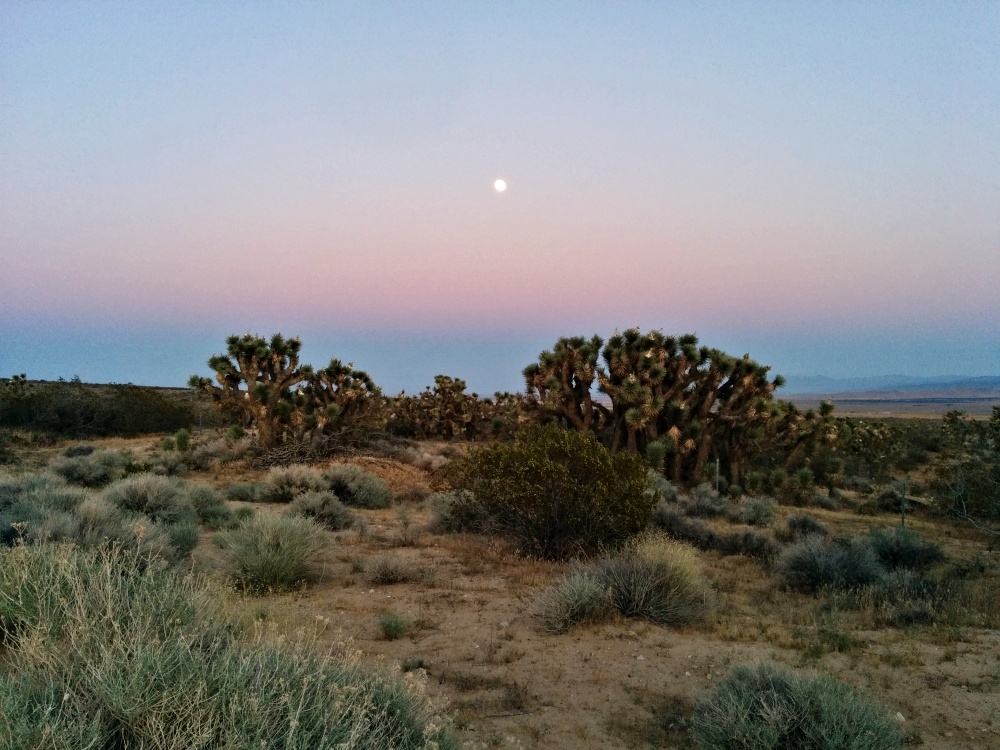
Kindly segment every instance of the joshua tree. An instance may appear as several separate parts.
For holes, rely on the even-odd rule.
[[[382,402],[380,390],[365,371],[353,369],[353,362],[346,365],[334,357],[327,366],[308,375],[305,386],[293,395],[293,400],[298,408],[302,430],[311,433],[312,451],[318,450],[322,441],[338,430],[349,425],[356,426],[374,420]]]
[[[543,351],[539,356],[539,362],[528,366],[523,370],[526,386],[526,409],[542,422],[555,422],[582,432],[593,431],[601,433],[610,416],[610,412],[604,405],[594,400],[591,391],[597,371],[597,361],[603,339],[595,335],[589,341],[583,337],[560,338],[552,351]]]
[[[249,424],[255,424],[258,431],[258,439],[262,448],[272,448],[287,429],[295,410],[292,389],[313,375],[311,367],[299,365],[300,340],[296,338],[285,339],[279,334],[274,334],[269,342],[264,338],[246,333],[242,337],[234,335],[227,338],[227,352],[209,358],[208,365],[215,373],[216,384],[210,379],[193,375],[189,381],[191,387],[208,392],[219,407]]]

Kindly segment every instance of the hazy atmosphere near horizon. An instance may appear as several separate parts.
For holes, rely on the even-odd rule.
[[[439,372],[466,379],[480,393],[524,388],[520,371],[561,335],[603,335],[631,326],[698,335],[703,343],[766,363],[782,375],[1000,375],[1000,2],[855,3],[445,3],[7,2],[0,5],[0,375],[180,386],[224,348],[229,333],[301,336],[305,361],[321,366],[333,355],[366,370],[387,393],[419,390]]]

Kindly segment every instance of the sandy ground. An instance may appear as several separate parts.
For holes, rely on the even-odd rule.
[[[557,636],[540,632],[530,612],[538,593],[566,572],[567,565],[518,558],[501,541],[469,535],[436,535],[420,530],[428,515],[411,502],[402,517],[397,510],[359,511],[367,521],[364,533],[352,530],[336,533],[319,582],[299,592],[247,601],[253,615],[286,627],[325,627],[324,637],[331,644],[348,639],[380,668],[422,670],[430,693],[448,702],[461,738],[472,746],[540,748],[690,748],[686,727],[696,696],[718,684],[730,666],[767,661],[790,668],[826,672],[871,692],[894,714],[899,713],[913,744],[932,750],[968,750],[1000,747],[1000,631],[970,628],[850,630],[850,618],[834,621],[823,612],[822,600],[783,591],[772,576],[750,559],[701,552],[717,603],[707,622],[678,631],[631,619],[583,626]],[[365,466],[388,479],[402,495],[414,498],[426,475],[412,467],[369,461]],[[982,545],[959,530],[913,521],[926,534],[939,536],[952,555],[981,553]],[[896,522],[818,510],[814,514],[844,534]],[[399,561],[409,580],[389,585],[374,585],[368,578],[374,559],[385,556]],[[387,640],[377,621],[386,611],[402,615],[413,624],[400,639]],[[221,566],[221,552],[206,540],[196,553],[196,567],[208,571]],[[259,512],[281,512],[275,506],[258,506]]]

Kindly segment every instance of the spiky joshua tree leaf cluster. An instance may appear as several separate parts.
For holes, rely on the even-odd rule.
[[[269,340],[246,332],[243,336],[228,337],[226,353],[212,356],[207,363],[215,373],[214,380],[194,375],[190,378],[189,386],[208,392],[220,408],[246,425],[256,427],[260,446],[267,449],[288,438],[310,442],[314,448],[330,437],[347,428],[363,424],[377,413],[382,398],[380,390],[366,373],[336,359],[320,370],[299,362],[301,342],[297,337],[287,339],[276,333]]]
[[[769,368],[745,356],[738,358],[700,344],[695,335],[667,336],[656,330],[645,333],[633,328],[614,334],[605,344],[600,336],[563,338],[524,370],[528,410],[538,421],[559,423],[570,429],[596,432],[612,450],[627,450],[645,455],[652,465],[678,482],[694,482],[704,477],[710,460],[718,458],[733,483],[743,476],[747,457],[753,449],[780,432],[799,459],[827,438],[829,413],[803,415],[791,406],[774,401],[773,394],[784,382],[780,376],[769,378]]]

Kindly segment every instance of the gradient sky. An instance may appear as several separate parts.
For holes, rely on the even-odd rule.
[[[479,392],[521,388],[520,370],[561,335],[604,335],[628,326],[697,333],[704,343],[756,359],[787,375],[1000,375],[1000,2],[831,3],[345,2],[334,3],[30,2],[0,3],[0,375],[182,385],[234,333],[300,335],[306,361],[353,360],[389,392],[418,390],[441,372],[464,378]],[[510,187],[501,195],[491,187],[502,176]]]

